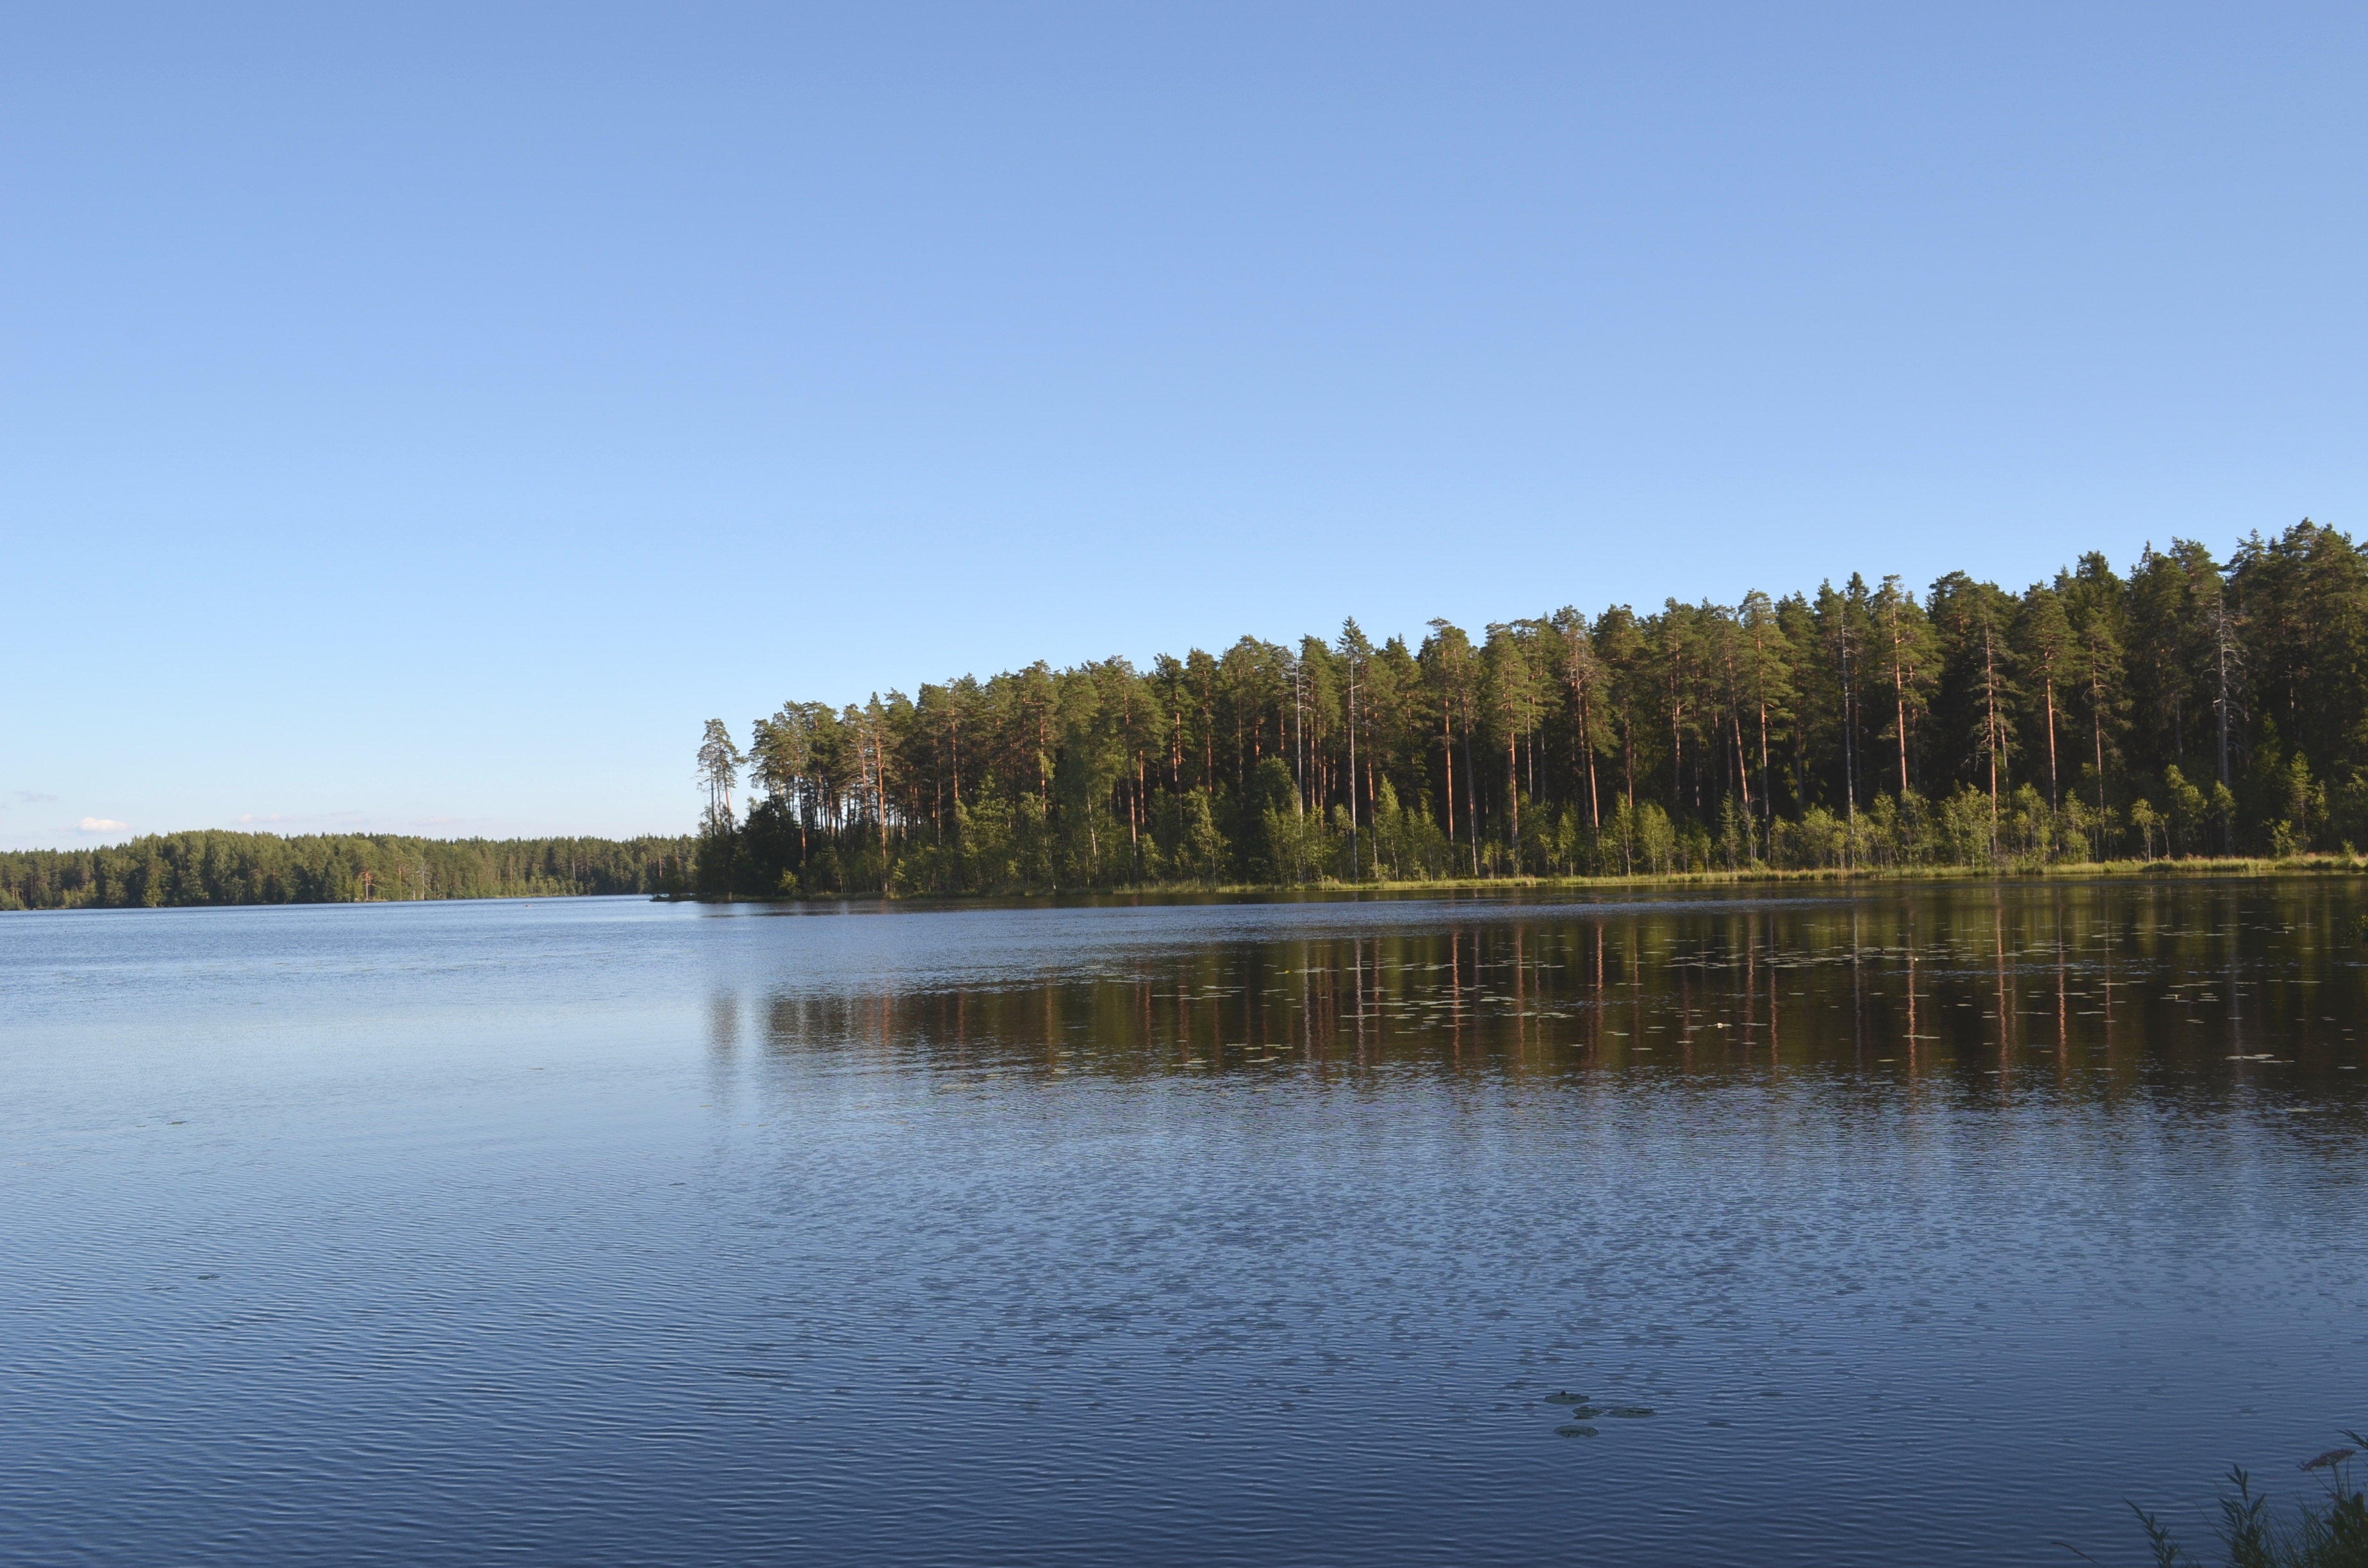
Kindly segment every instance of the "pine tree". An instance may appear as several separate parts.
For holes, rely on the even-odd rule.
[[[699,780],[708,796],[706,813],[711,826],[728,830],[734,820],[731,792],[737,782],[739,769],[745,759],[724,722],[719,718],[707,721],[698,755]]]

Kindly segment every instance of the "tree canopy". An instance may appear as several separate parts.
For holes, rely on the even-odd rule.
[[[0,909],[290,903],[579,894],[677,893],[689,892],[695,840],[689,837],[645,837],[624,841],[587,838],[438,840],[386,835],[279,835],[203,831],[138,837],[122,846],[87,849],[0,852]]]
[[[1355,623],[1290,644],[1245,636],[1225,650],[969,676],[842,704],[796,698],[748,730],[749,799],[731,800],[743,754],[723,720],[705,724],[698,759],[706,808],[696,876],[704,893],[775,894],[1395,880],[1812,867],[2033,864],[2131,856],[2293,853],[2368,840],[2368,565],[2349,537],[2306,519],[2276,538],[2248,537],[2224,562],[2190,540],[2144,551],[2124,575],[2096,552],[2019,593],[1953,572],[1923,590],[1855,575],[1780,598],[1754,589],[1734,602],[1548,609],[1470,631],[1436,619],[1418,642],[1373,639]]]

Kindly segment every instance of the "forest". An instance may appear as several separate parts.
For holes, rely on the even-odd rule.
[[[967,676],[851,704],[791,699],[744,733],[711,719],[697,753],[704,806],[692,876],[701,897],[1174,886],[1331,884],[1770,870],[2036,869],[2066,863],[2345,852],[2368,840],[2368,564],[2348,535],[2305,519],[2275,538],[2246,537],[2225,561],[2190,540],[2144,551],[2124,574],[2096,552],[2018,594],[1955,571],[1918,591],[1894,576],[1719,603],[1556,610],[1471,631],[1434,619],[1419,641],[1372,641],[1356,623],[1288,645],[1247,636],[1222,651]]]
[[[322,903],[582,894],[688,893],[697,845],[689,837],[643,837],[627,841],[579,838],[450,841],[382,835],[332,835],[283,837],[267,834],[202,831],[139,837],[122,846],[74,850],[0,851],[0,910]]]

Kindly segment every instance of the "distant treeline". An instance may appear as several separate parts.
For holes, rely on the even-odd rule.
[[[686,837],[644,837],[625,841],[583,838],[448,841],[385,835],[292,835],[203,831],[139,837],[123,846],[87,849],[0,852],[0,909],[297,903],[580,894],[687,892],[696,841]]]
[[[2290,854],[2368,843],[2368,562],[2343,533],[2305,521],[2276,538],[2248,537],[2225,562],[2192,540],[2145,551],[2125,576],[2097,553],[2019,594],[1952,572],[1919,594],[1893,577],[1735,603],[1558,611],[1467,631],[1438,620],[1419,643],[1371,642],[1356,624],[1288,646],[1246,637],[1223,653],[1026,669],[841,706],[794,700],[755,723],[745,752],[724,722],[710,721],[699,759],[707,803],[695,879],[705,895],[1629,873],[1776,867],[2033,866],[2107,858]],[[744,768],[761,796],[734,802]]]

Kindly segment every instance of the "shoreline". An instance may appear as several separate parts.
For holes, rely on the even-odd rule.
[[[1015,885],[985,891],[869,890],[779,895],[675,893],[654,895],[653,902],[747,904],[930,901],[956,903],[1022,898],[1154,896],[1269,897],[1293,895],[1426,894],[1874,884],[2191,881],[2281,876],[2323,876],[2368,873],[2368,857],[2316,854],[2278,859],[2247,857],[2055,863],[2036,866],[1829,868],[1811,869],[1752,869],[1604,877],[1506,877],[1278,883],[1178,881],[1070,886]]]

